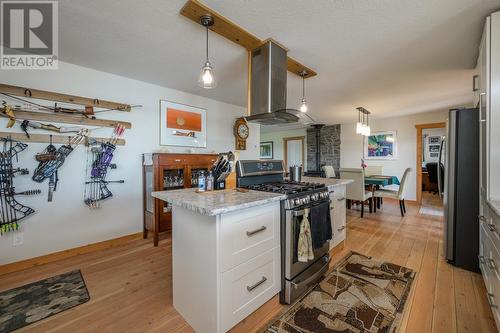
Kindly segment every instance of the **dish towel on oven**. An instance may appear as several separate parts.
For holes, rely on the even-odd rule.
[[[311,208],[310,213],[310,224],[312,241],[313,249],[317,249],[322,247],[326,242],[332,238],[332,232],[330,210],[330,205],[328,202],[317,205]]]
[[[298,242],[297,252],[298,262],[306,262],[310,260],[314,259],[314,255],[313,251],[311,231],[309,221],[308,219],[309,215],[309,209],[305,209],[302,221],[301,220]]]

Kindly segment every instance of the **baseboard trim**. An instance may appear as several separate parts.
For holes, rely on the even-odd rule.
[[[132,234],[108,240],[61,251],[24,260],[3,265],[0,266],[0,276],[45,264],[60,260],[84,254],[114,247],[125,244],[138,239],[142,238],[143,232]]]
[[[329,250],[330,257],[332,257],[341,252],[345,247],[345,239],[338,244],[336,246]]]

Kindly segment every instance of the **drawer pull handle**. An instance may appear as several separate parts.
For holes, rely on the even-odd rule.
[[[494,304],[494,299],[493,301],[494,294],[490,293],[487,293],[488,301],[489,304],[491,308],[498,308],[498,305]]]
[[[256,234],[266,230],[267,229],[266,226],[263,226],[255,230],[251,231],[247,231],[246,233],[248,237],[254,236]]]
[[[261,280],[254,284],[250,286],[248,286],[246,287],[248,292],[251,292],[252,291],[267,281],[267,279],[264,275]]]
[[[345,200],[347,198],[343,197],[341,198],[339,198],[336,200],[340,202]]]
[[[479,220],[485,222],[483,221],[487,221],[486,220],[485,216],[480,215],[479,217],[478,215]]]
[[[176,159],[173,161],[177,162],[181,162],[181,159]]]
[[[485,264],[484,256],[480,255],[479,254],[478,258],[481,264]]]
[[[497,269],[496,264],[495,266],[495,262],[492,258],[488,258],[488,267],[491,269],[496,271]]]
[[[346,226],[345,225],[343,226],[342,227],[337,229],[339,233],[340,232],[342,231],[347,228],[346,227]]]

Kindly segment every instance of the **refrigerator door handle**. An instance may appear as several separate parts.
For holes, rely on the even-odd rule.
[[[439,153],[438,162],[437,168],[438,168],[437,172],[438,190],[440,199],[442,199],[444,190],[442,187],[443,187],[442,182],[441,167],[442,165],[444,170],[444,166],[442,162],[443,152],[443,148],[445,144],[445,139],[444,137],[441,141]]]

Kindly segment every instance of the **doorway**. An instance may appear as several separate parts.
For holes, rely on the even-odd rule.
[[[431,163],[435,160],[438,162],[435,148],[441,144],[437,137],[441,137],[441,133],[445,134],[446,122],[441,122],[439,123],[432,123],[416,125],[415,126],[417,130],[417,146],[416,171],[417,178],[416,182],[417,192],[417,204],[422,205],[427,205],[431,207],[439,207],[442,202],[438,195],[434,196],[431,194],[435,192],[437,193],[433,186],[438,186],[433,184],[434,180],[432,176],[425,168],[424,164]],[[440,172],[440,168],[436,167],[436,172]],[[427,191],[423,192],[423,184]],[[424,137],[425,132],[429,133]],[[434,136],[436,139],[432,140]]]
[[[291,137],[283,138],[284,148],[284,159],[286,170],[288,170],[290,166],[300,165],[305,171],[305,157],[304,159],[305,151],[305,139],[304,135],[299,137]]]

